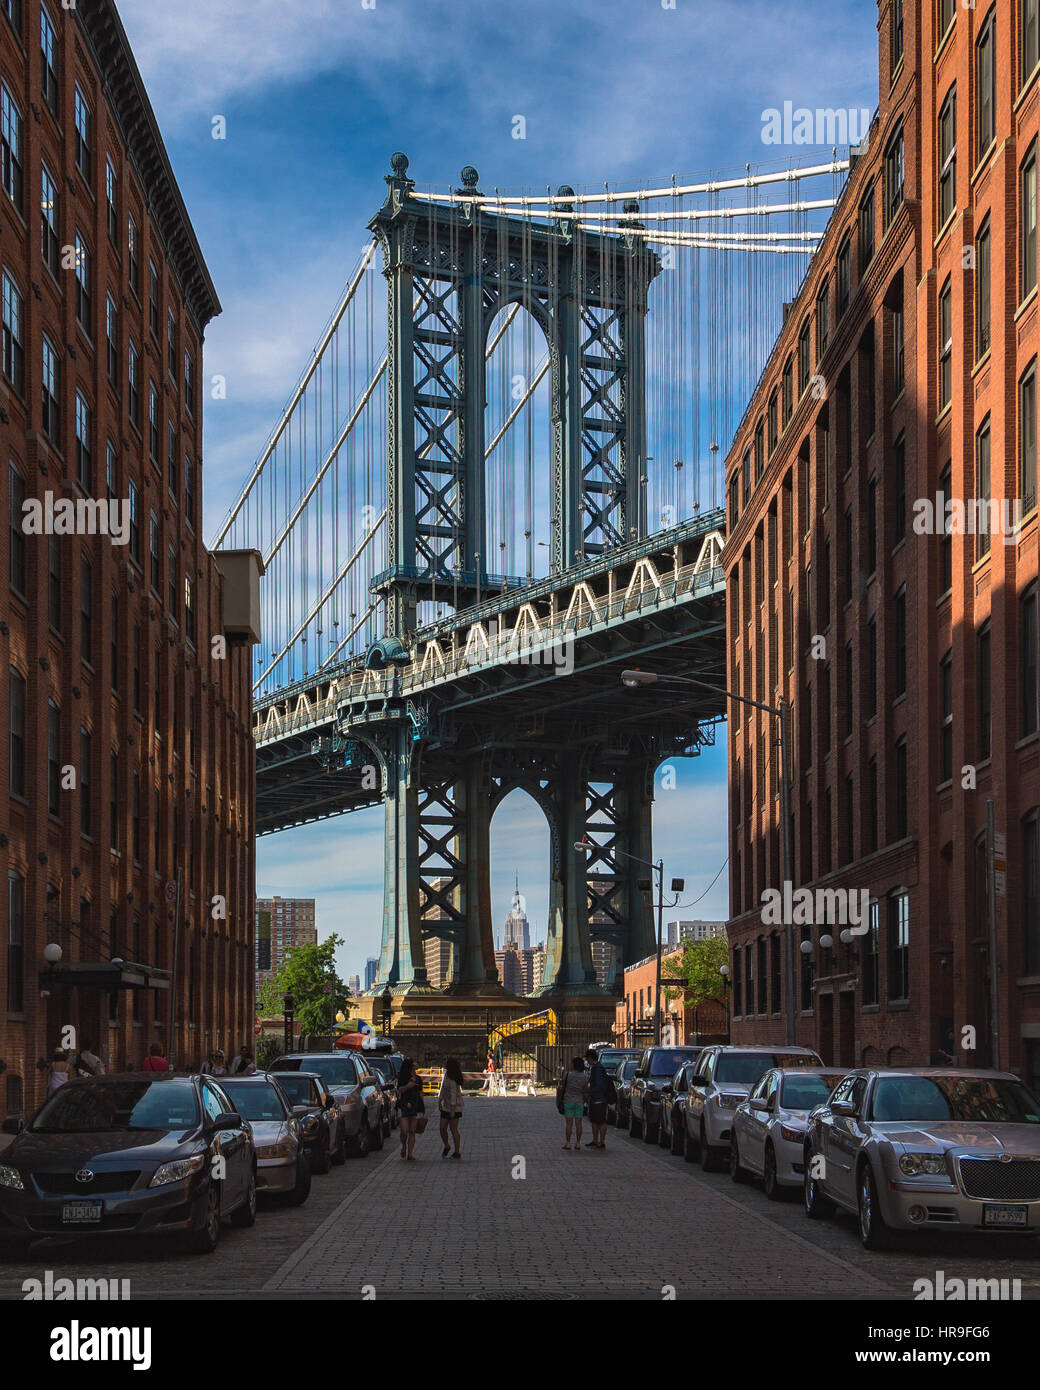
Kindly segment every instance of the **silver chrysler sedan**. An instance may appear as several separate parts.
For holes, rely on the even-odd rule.
[[[1016,1076],[1005,1072],[948,1068],[903,1068],[899,1069],[858,1069],[846,1074],[826,1102],[810,1112],[804,1146],[804,1199],[806,1215],[818,1220],[834,1205],[858,1215],[862,1243],[870,1251],[890,1247],[895,1232],[921,1229],[987,1233],[1000,1232],[1040,1235],[1040,1101]]]

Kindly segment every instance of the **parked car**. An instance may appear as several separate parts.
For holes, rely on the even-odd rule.
[[[699,1074],[689,1078],[690,1093],[684,1112],[686,1127],[685,1158],[693,1163],[699,1156],[703,1170],[711,1171],[723,1166],[728,1156],[734,1112],[766,1070],[774,1067],[823,1066],[822,1059],[812,1050],[799,1047],[767,1048],[747,1046],[711,1045],[704,1049],[698,1061]]]
[[[333,1162],[339,1165],[346,1161],[346,1139],[341,1116],[332,1094],[318,1073],[301,1072],[278,1073],[278,1082],[289,1101],[293,1114],[300,1126],[302,1138],[312,1172],[325,1175]]]
[[[0,1238],[22,1247],[43,1236],[147,1236],[181,1233],[193,1251],[206,1254],[216,1248],[225,1217],[237,1226],[253,1226],[256,1214],[256,1157],[251,1130],[215,1077],[192,1075],[123,1073],[68,1081],[46,1100],[28,1124],[8,1119],[2,1129],[16,1136],[0,1157]],[[217,1178],[213,1159],[223,1159],[223,1175]]]
[[[623,1128],[629,1124],[630,1106],[629,1106],[631,1082],[639,1064],[639,1059],[635,1057],[628,1057],[621,1062],[613,1077],[617,1094],[616,1102],[613,1107],[608,1107],[608,1123],[612,1122],[619,1128]]]
[[[619,1067],[624,1060],[632,1059],[638,1061],[642,1054],[640,1049],[623,1049],[611,1047],[604,1047],[598,1054],[598,1060],[611,1077],[615,1078]]]
[[[355,1053],[366,1064],[368,1072],[377,1076],[380,1082],[384,1100],[384,1136],[390,1137],[392,1130],[398,1125],[396,1078],[403,1058],[401,1054],[362,1053]]]
[[[698,1058],[703,1049],[693,1048],[694,1056],[678,1068],[670,1084],[662,1088],[659,1105],[658,1141],[661,1147],[666,1147],[674,1156],[684,1154],[686,1132],[684,1111],[689,1095],[689,1076],[697,1074]]]
[[[357,1157],[366,1157],[370,1148],[381,1149],[384,1141],[382,1093],[372,1080],[367,1061],[361,1054],[339,1051],[331,1053],[297,1053],[284,1055],[273,1062],[269,1070],[278,1073],[303,1070],[318,1073],[334,1096],[350,1151]]]
[[[750,1174],[762,1177],[767,1198],[778,1200],[785,1188],[801,1188],[803,1180],[803,1151],[809,1112],[826,1101],[844,1073],[833,1069],[809,1067],[787,1068],[772,1068],[761,1077],[748,1096],[735,1109],[730,1146],[730,1175],[736,1183],[742,1181]]]
[[[629,1098],[629,1131],[632,1138],[641,1136],[646,1143],[656,1142],[658,1135],[660,1100],[662,1090],[670,1085],[681,1064],[693,1058],[701,1049],[694,1047],[654,1046],[644,1050],[632,1079]]]
[[[1040,1101],[1018,1077],[1001,1071],[925,1067],[892,1069],[856,1069],[843,1077],[826,1103],[810,1112],[805,1140],[803,1189],[806,1214],[816,1220],[837,1206],[857,1215],[862,1243],[870,1251],[889,1247],[896,1232],[918,1230],[1040,1235]]]
[[[283,1198],[289,1206],[297,1206],[306,1201],[311,1187],[311,1168],[303,1137],[300,1119],[294,1114],[292,1104],[276,1079],[265,1072],[254,1075],[221,1078],[222,1089],[227,1093],[237,1111],[250,1124],[257,1158],[257,1191],[260,1196]]]

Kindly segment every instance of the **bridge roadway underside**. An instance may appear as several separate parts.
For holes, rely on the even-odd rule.
[[[651,895],[640,884],[653,857],[650,814],[655,770],[664,759],[695,755],[713,736],[725,704],[715,692],[663,681],[631,691],[621,684],[626,667],[724,684],[724,591],[718,566],[695,577],[674,545],[666,582],[663,558],[654,570],[655,587],[636,591],[633,577],[644,558],[599,585],[590,579],[586,620],[547,622],[538,639],[510,646],[500,634],[519,630],[517,615],[525,605],[536,621],[541,610],[519,595],[497,615],[487,605],[456,616],[451,637],[427,629],[404,671],[345,671],[341,680],[310,691],[304,709],[283,697],[276,731],[258,711],[258,820],[261,833],[384,802],[386,820],[383,940],[375,991],[427,991],[424,940],[437,936],[452,943],[452,992],[482,997],[501,991],[494,956],[490,892],[490,822],[498,803],[517,787],[527,791],[544,811],[550,831],[549,929],[544,992],[599,995],[591,943],[600,939],[615,947],[615,989],[625,966],[655,949]],[[542,609],[559,615],[563,605],[550,594]],[[590,843],[587,855],[573,849],[582,838]]]

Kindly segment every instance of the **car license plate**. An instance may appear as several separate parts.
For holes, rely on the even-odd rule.
[[[1024,1227],[1028,1225],[1028,1209],[1026,1205],[988,1205],[984,1207],[983,1218],[983,1225],[1001,1227]]]
[[[97,1222],[101,1219],[103,1208],[103,1202],[98,1199],[66,1203],[62,1206],[62,1223],[67,1224],[79,1224]]]

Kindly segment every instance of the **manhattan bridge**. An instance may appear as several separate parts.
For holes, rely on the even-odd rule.
[[[844,182],[849,162],[836,151],[817,165],[747,168],[725,177],[624,190],[561,187],[554,193],[484,191],[470,166],[454,188],[419,190],[403,153],[392,156],[385,200],[367,225],[372,238],[214,545],[258,549],[266,567],[261,604],[263,637],[254,677],[258,833],[268,833],[381,803],[385,806],[384,923],[375,991],[428,991],[423,939],[436,935],[452,942],[453,993],[477,995],[496,986],[490,887],[490,824],[497,805],[519,787],[542,808],[550,829],[550,915],[544,993],[599,995],[591,953],[596,938],[614,945],[617,972],[655,950],[650,900],[639,884],[652,855],[651,810],[657,765],[711,744],[724,711],[725,637],[723,463],[727,447]],[[619,678],[630,667],[702,678],[707,687],[654,685],[632,695]]]

